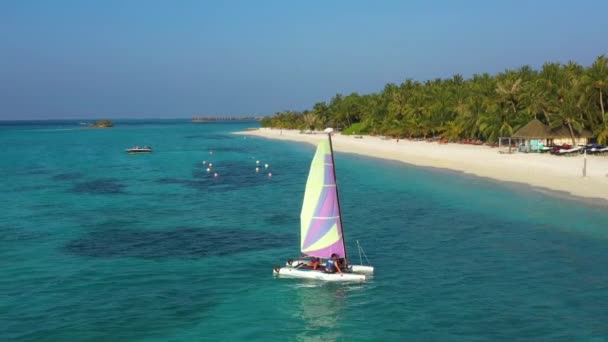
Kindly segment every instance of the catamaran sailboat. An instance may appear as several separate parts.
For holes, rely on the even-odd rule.
[[[278,276],[317,279],[327,281],[365,281],[367,276],[373,274],[374,268],[367,265],[363,265],[361,255],[363,251],[358,243],[361,265],[349,265],[346,252],[335,172],[331,133],[333,129],[329,128],[324,131],[328,134],[328,139],[322,141],[318,144],[316,152],[312,161],[306,186],[300,220],[301,224],[301,252],[307,256],[321,259],[321,263],[316,270],[307,266],[307,261],[302,259],[290,260],[282,267],[278,266],[273,269],[273,275]],[[329,259],[335,253],[343,262],[342,273],[326,273],[322,261]]]

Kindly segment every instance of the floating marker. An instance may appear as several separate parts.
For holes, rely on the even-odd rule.
[[[268,174],[268,177],[272,177],[272,173],[270,171]]]
[[[259,167],[257,167],[255,168],[256,172],[259,172]]]
[[[213,167],[213,163],[209,163],[209,167]]]
[[[210,172],[211,170],[212,169],[208,168],[207,167],[206,172]]]
[[[266,169],[267,168],[269,167],[269,164],[266,164],[264,165]]]
[[[214,177],[218,177],[219,175],[216,171],[214,174]]]
[[[256,165],[260,163],[260,161],[258,160],[256,160]]]
[[[210,151],[209,154],[212,155],[213,153],[213,151]]]
[[[202,164],[205,165],[206,163],[206,161],[202,161]]]

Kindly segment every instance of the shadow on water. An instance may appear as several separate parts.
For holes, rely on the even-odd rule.
[[[61,173],[56,175],[52,177],[52,180],[57,181],[68,181],[80,179],[84,176],[82,173],[78,172],[69,172],[67,173]]]
[[[0,226],[0,242],[11,242],[9,243],[28,241],[39,239],[48,236],[48,234],[44,232],[37,231],[33,231],[26,229],[22,227],[16,227]]]
[[[25,186],[21,186],[14,188],[14,191],[17,192],[36,191],[41,190],[45,190],[53,188],[53,186],[43,185],[27,185]]]
[[[50,170],[40,167],[34,167],[30,168],[26,168],[25,170],[20,170],[15,174],[22,176],[27,176],[44,175],[48,175],[52,173]]]
[[[233,139],[235,138],[227,134],[199,134],[197,135],[188,135],[183,138],[190,139],[203,139],[212,141],[223,140],[228,140]]]
[[[229,161],[216,162],[213,168],[207,173],[205,165],[200,164],[199,169],[192,172],[192,179],[168,178],[160,178],[155,181],[159,184],[178,184],[188,188],[206,192],[213,191],[218,192],[239,191],[245,188],[253,187],[269,183],[270,178],[267,173],[271,170],[262,169],[258,172],[255,171],[255,166],[248,163]],[[214,177],[214,172],[218,172],[218,177]]]
[[[212,149],[215,152],[230,152],[243,153],[250,152],[250,148],[249,148],[245,146],[241,147],[236,147],[233,146],[229,147],[219,147]]]
[[[26,340],[30,341],[49,340],[55,341],[76,340],[123,341],[139,340],[147,336],[162,336],[168,329],[187,328],[192,322],[204,319],[208,312],[218,304],[211,288],[194,279],[188,279],[190,287],[185,284],[186,279],[171,280],[163,279],[148,283],[118,272],[110,282],[97,274],[85,274],[80,276],[89,281],[86,291],[80,291],[82,287],[70,289],[61,288],[55,296],[61,298],[61,302],[51,307],[54,315],[48,315],[48,306],[33,309],[21,304],[13,310],[6,321],[5,330],[0,336],[6,335],[9,340]],[[18,319],[14,317],[29,317],[33,315],[44,316],[44,320],[32,324],[32,319]]]
[[[282,245],[286,239],[283,235],[222,228],[206,227],[204,228],[178,228],[160,231],[145,231],[117,228],[93,230],[81,238],[69,242],[64,246],[64,250],[73,255],[99,258],[130,257],[149,259],[182,258],[182,259],[201,258],[212,256],[224,256],[244,252],[274,248]]]
[[[264,222],[272,226],[299,225],[299,212],[287,214],[275,214],[269,215],[263,218]]]
[[[83,182],[75,184],[71,190],[72,192],[77,193],[100,194],[123,194],[127,193],[123,190],[125,186],[113,179],[98,179],[90,181]]]

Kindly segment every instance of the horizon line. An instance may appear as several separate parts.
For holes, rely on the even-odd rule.
[[[88,121],[111,120],[191,120],[195,118],[207,118],[230,117],[228,116],[197,116],[195,117],[152,117],[130,118],[94,118],[96,119],[88,118],[40,118],[18,119],[10,119],[0,118],[0,122],[13,121],[60,121],[77,120]],[[270,115],[255,115],[257,116],[250,116],[254,118],[264,117]],[[239,117],[238,115],[233,117]]]

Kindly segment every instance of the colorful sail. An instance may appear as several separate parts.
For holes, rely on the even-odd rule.
[[[323,258],[330,258],[331,254],[335,253],[340,257],[345,257],[345,250],[342,232],[335,175],[331,147],[329,140],[323,140],[318,146],[310,167],[301,214],[301,251],[308,255]]]

